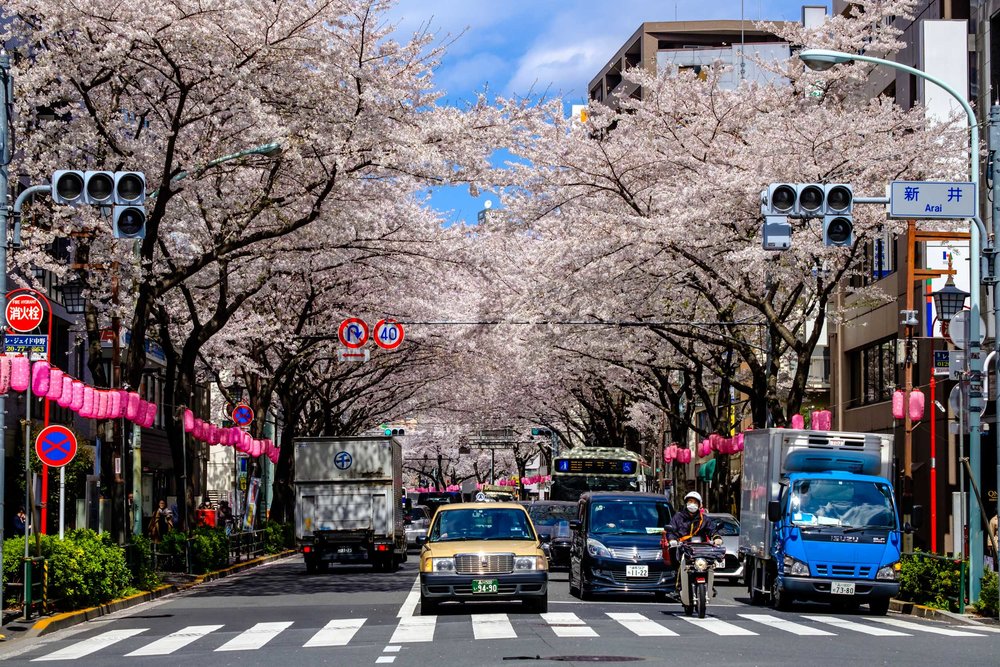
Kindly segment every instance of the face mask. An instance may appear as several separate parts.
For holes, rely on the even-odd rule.
[[[698,511],[699,507],[696,503],[690,503],[686,505],[686,507],[689,512],[693,513]]]

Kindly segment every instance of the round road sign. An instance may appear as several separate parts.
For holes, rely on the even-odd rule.
[[[75,435],[67,427],[59,425],[53,425],[45,428],[38,434],[35,443],[36,454],[43,463],[51,467],[63,467],[72,461],[77,451],[77,441]]]
[[[42,322],[44,315],[43,306],[38,298],[30,294],[19,294],[10,300],[6,305],[5,316],[8,326],[15,331],[25,333],[35,330]]]
[[[384,349],[391,350],[397,348],[402,342],[404,338],[404,331],[401,324],[391,319],[382,319],[377,322],[374,329],[374,338],[376,345]]]
[[[340,325],[338,331],[338,336],[340,341],[345,347],[353,349],[358,349],[364,346],[369,338],[369,329],[367,324],[360,318],[346,318]]]
[[[240,426],[246,426],[252,423],[255,417],[253,409],[249,406],[244,404],[240,404],[235,407],[232,413],[232,419],[234,423]]]

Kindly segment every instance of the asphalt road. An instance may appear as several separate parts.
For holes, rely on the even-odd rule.
[[[334,567],[326,574],[307,575],[300,557],[283,560],[40,638],[20,638],[0,646],[0,659],[12,664],[58,661],[87,665],[271,665],[302,667],[308,665],[490,665],[587,664],[630,665],[700,664],[723,665],[990,665],[1000,656],[1000,628],[936,622],[908,616],[871,617],[864,609],[848,613],[822,605],[800,604],[787,613],[748,606],[741,587],[720,585],[706,620],[685,618],[678,604],[644,599],[600,599],[584,603],[569,596],[565,572],[554,572],[550,580],[550,614],[523,613],[518,605],[476,604],[445,606],[437,617],[419,617],[415,557],[396,573],[376,573],[361,567]]]

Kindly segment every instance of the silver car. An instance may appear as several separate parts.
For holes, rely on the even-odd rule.
[[[733,515],[726,513],[709,513],[708,517],[714,521],[717,530],[723,541],[723,545],[726,551],[724,566],[715,570],[714,575],[716,579],[731,582],[738,582],[743,574],[743,565],[738,556],[740,526],[738,521]]]
[[[429,526],[431,516],[428,507],[421,505],[414,505],[411,509],[405,512],[404,517],[404,525],[406,537],[407,548],[415,548],[419,547],[418,538],[422,537],[426,537],[426,532]]]

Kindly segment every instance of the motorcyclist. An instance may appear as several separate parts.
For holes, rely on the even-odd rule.
[[[685,508],[675,513],[665,531],[671,548],[677,547],[679,542],[689,541],[692,537],[700,537],[704,541],[713,543],[717,546],[722,546],[723,542],[717,531],[715,524],[702,509],[703,503],[701,495],[697,492],[691,491],[684,498]]]

